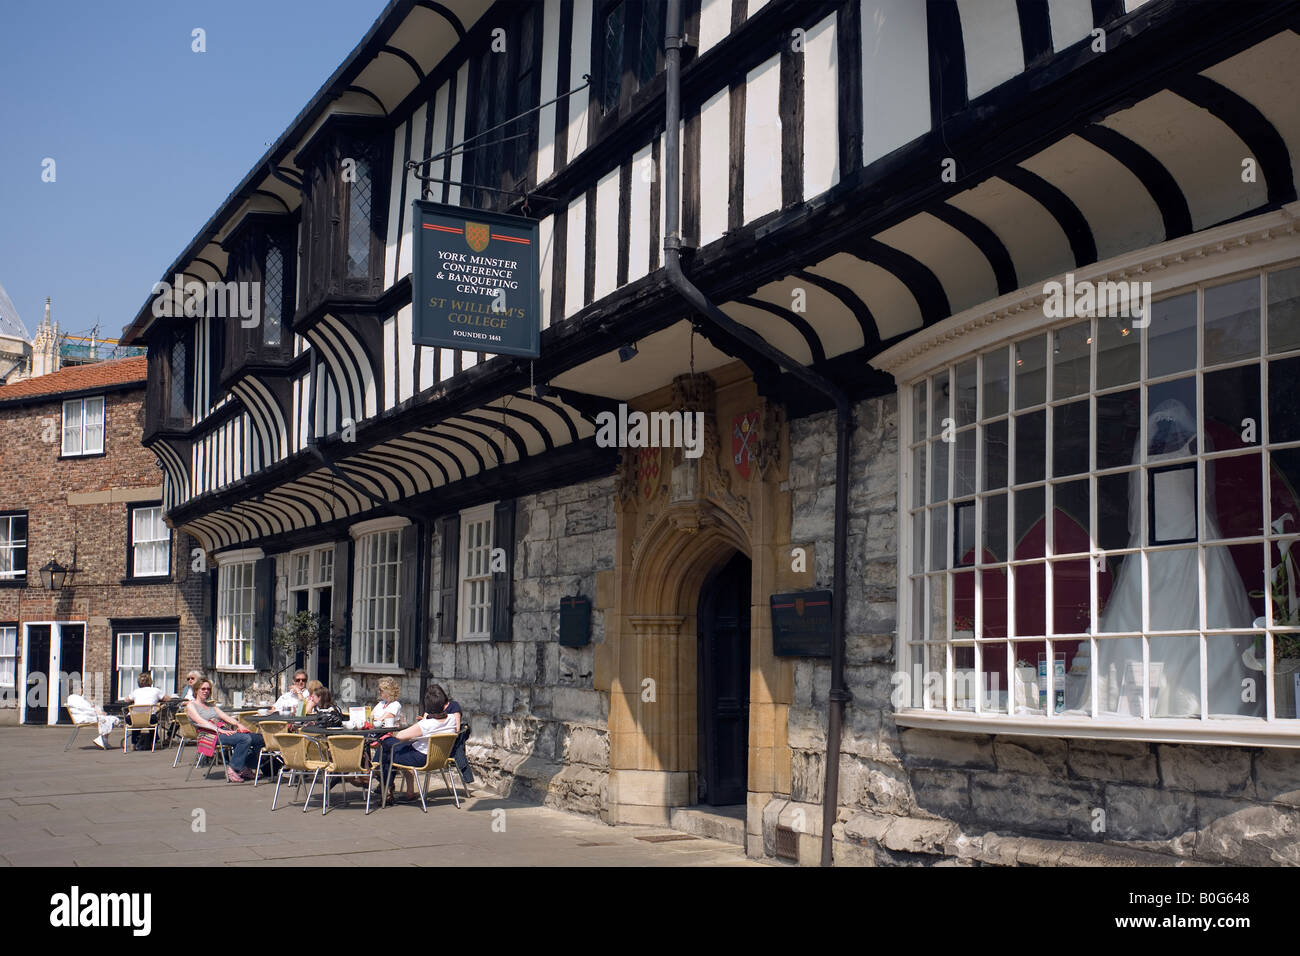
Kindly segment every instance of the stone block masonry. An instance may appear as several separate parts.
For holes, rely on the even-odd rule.
[[[430,681],[441,684],[463,707],[473,729],[467,750],[476,772],[501,794],[593,815],[600,813],[609,770],[608,695],[593,688],[595,646],[603,642],[605,609],[597,604],[597,574],[613,570],[615,547],[614,481],[612,477],[519,498],[516,504],[516,546],[513,566],[514,582],[513,638],[512,642],[430,643]],[[565,648],[558,643],[560,598],[578,594],[593,600],[591,645]],[[439,580],[440,543],[434,534],[432,580]]]
[[[853,698],[847,709],[840,767],[839,821],[834,828],[834,856],[838,864],[925,865],[944,862],[966,865],[1165,865],[1183,862],[1259,865],[1300,865],[1300,750],[957,733],[898,727],[891,698],[897,616],[898,460],[897,400],[891,396],[856,405],[851,467],[846,682]],[[792,463],[789,479],[794,501],[792,542],[815,545],[817,587],[830,587],[834,496],[834,416],[823,414],[791,422]],[[801,660],[795,664],[795,693],[788,726],[793,756],[791,806],[804,806],[806,820],[820,824],[830,662]],[[774,829],[786,804],[775,800],[765,818],[764,846],[774,846]],[[820,831],[805,830],[799,839],[811,845],[820,841]]]

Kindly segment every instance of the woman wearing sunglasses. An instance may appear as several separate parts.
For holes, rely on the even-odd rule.
[[[226,772],[227,780],[233,783],[241,783],[254,778],[255,770],[263,744],[263,736],[251,732],[248,727],[210,703],[212,688],[211,682],[201,678],[195,683],[196,698],[187,704],[187,712],[195,727],[201,731],[216,732],[219,737],[219,744],[234,747]]]

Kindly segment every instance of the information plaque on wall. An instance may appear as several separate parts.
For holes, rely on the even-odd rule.
[[[591,603],[588,598],[580,596],[566,596],[561,598],[559,643],[563,646],[575,647],[584,646],[590,643]]]
[[[771,595],[770,602],[774,654],[779,657],[830,657],[832,644],[832,592],[827,589]]]
[[[415,344],[526,357],[539,356],[540,316],[538,222],[532,219],[418,200],[413,200],[412,339]]]

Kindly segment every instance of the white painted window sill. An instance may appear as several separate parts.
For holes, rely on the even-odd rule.
[[[895,713],[895,721],[901,727],[989,735],[994,734],[1165,743],[1197,744],[1201,745],[1300,748],[1300,720],[1292,719],[1245,721],[1234,719],[1193,720],[1172,718],[1141,721],[1059,717],[1051,719],[927,711],[904,710]]]

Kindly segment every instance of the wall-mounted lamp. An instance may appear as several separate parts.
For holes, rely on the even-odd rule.
[[[638,352],[637,346],[633,343],[629,343],[619,347],[618,351],[618,355],[621,362],[626,362],[637,356]]]
[[[62,589],[65,583],[69,570],[58,563],[52,553],[50,560],[39,571],[44,588],[53,591],[58,591]]]

